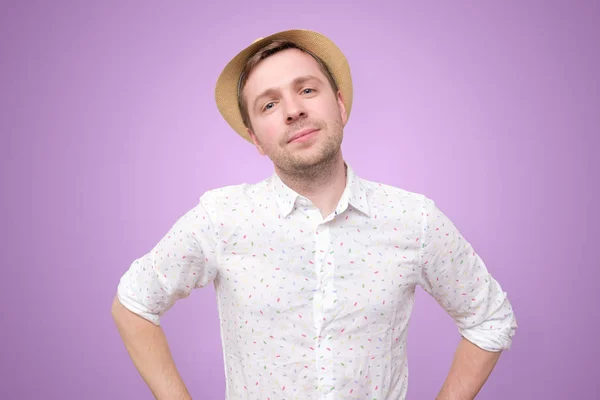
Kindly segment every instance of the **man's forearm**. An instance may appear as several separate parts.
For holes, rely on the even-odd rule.
[[[484,350],[478,347],[463,337],[460,342],[455,353],[452,365],[446,380],[436,400],[469,400],[474,399],[488,378],[496,364],[502,352],[492,352]]]
[[[155,398],[159,400],[192,400],[175,366],[165,335],[161,327],[157,326],[126,309],[115,297],[112,307],[112,315],[125,346],[136,368],[152,392]]]

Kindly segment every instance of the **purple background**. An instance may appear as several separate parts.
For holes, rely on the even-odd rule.
[[[349,59],[355,83],[355,103],[345,136],[344,155],[361,176],[425,194],[435,200],[479,252],[512,301],[520,326],[511,350],[504,354],[478,399],[598,399],[598,243],[599,236],[597,150],[600,121],[600,23],[598,2],[465,2],[410,5],[313,1],[291,2],[111,2],[12,2],[0,5],[1,258],[2,290],[0,399],[144,399],[152,397],[129,358],[112,321],[110,306],[119,279],[133,259],[147,252],[180,215],[195,205],[204,190],[231,184],[258,181],[271,173],[271,164],[228,127],[214,106],[214,83],[222,67],[239,50],[258,37],[291,27],[320,30],[338,43]],[[195,293],[172,309],[162,321],[179,370],[195,399],[223,399],[224,376],[215,297],[212,287]],[[409,399],[433,399],[445,379],[458,339],[457,329],[435,302],[419,289],[409,332]]]

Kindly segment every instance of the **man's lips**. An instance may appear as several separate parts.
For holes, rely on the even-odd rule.
[[[312,134],[312,133],[317,131],[320,129],[312,128],[308,128],[310,129],[305,129],[296,133],[288,142],[289,143],[308,135]]]

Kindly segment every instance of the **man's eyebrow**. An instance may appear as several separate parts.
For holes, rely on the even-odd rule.
[[[318,77],[311,75],[307,75],[305,76],[299,77],[294,80],[293,84],[296,85],[304,83],[311,80],[315,80],[319,82],[319,83],[323,83],[322,82]]]
[[[292,85],[295,86],[299,85],[311,80],[315,80],[322,84],[322,80],[315,76],[311,75],[306,75],[296,78],[292,83]],[[256,108],[258,102],[261,98],[277,93],[279,89],[273,88],[268,88],[259,94],[254,101],[253,108]]]

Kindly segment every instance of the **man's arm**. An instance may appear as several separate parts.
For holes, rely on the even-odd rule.
[[[474,399],[479,392],[490,375],[498,360],[501,354],[501,351],[494,352],[483,350],[466,339],[462,337],[455,352],[453,361],[448,375],[441,390],[435,400],[469,400]]]
[[[163,400],[183,400],[192,399],[186,387],[177,370],[162,328],[130,311],[121,304],[116,296],[112,305],[111,313],[127,350],[136,368],[152,392],[156,399]]]
[[[199,204],[184,214],[152,249],[134,261],[120,279],[117,290],[117,295],[112,304],[112,315],[124,343],[135,366],[157,399],[162,400],[178,400],[191,398],[176,369],[163,331],[160,325],[161,317],[178,301],[189,296],[193,289],[204,287],[214,281],[217,275],[218,265],[216,254],[216,236],[214,227],[201,200]]]
[[[492,277],[485,264],[468,241],[462,235],[453,223],[435,204],[432,200],[426,199],[423,209],[423,230],[420,261],[421,271],[420,284],[425,291],[430,294],[455,322],[462,337],[456,351],[450,371],[438,395],[438,400],[473,399],[488,379],[500,356],[501,352],[510,348],[517,326],[513,310],[506,294],[498,282]]]

